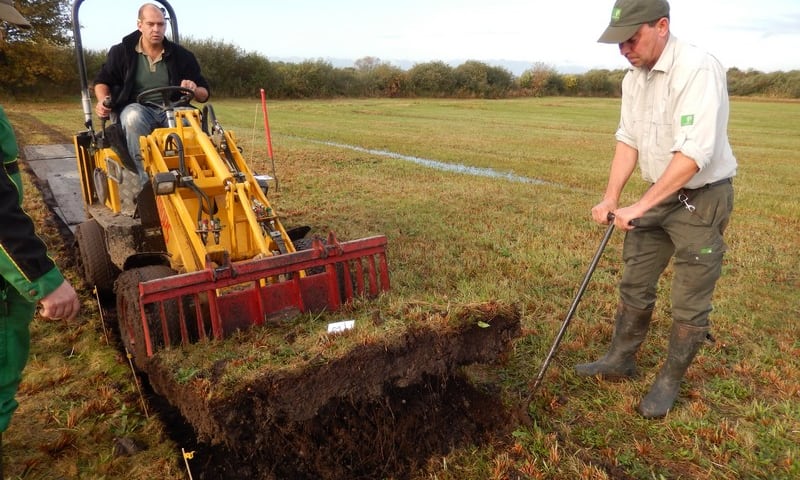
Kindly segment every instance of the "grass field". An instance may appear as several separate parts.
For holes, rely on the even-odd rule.
[[[591,222],[589,212],[604,190],[618,115],[618,99],[545,98],[510,100],[359,100],[270,102],[269,114],[279,188],[270,198],[287,225],[309,224],[321,235],[332,229],[344,240],[382,233],[388,235],[392,293],[356,312],[366,318],[377,310],[395,311],[410,303],[450,305],[496,300],[520,306],[525,334],[515,344],[508,361],[494,372],[509,403],[525,398],[605,230]],[[530,407],[534,425],[516,427],[512,436],[433,459],[416,479],[781,479],[800,478],[800,343],[796,321],[800,313],[799,255],[800,201],[797,197],[800,103],[733,100],[729,134],[741,167],[735,181],[736,203],[727,236],[729,249],[715,297],[711,330],[717,342],[705,346],[690,369],[675,410],[662,420],[643,420],[634,411],[664,357],[670,323],[669,270],[663,281],[652,330],[640,354],[641,378],[618,384],[576,377],[571,366],[603,354],[610,338],[620,267],[621,233],[614,234],[543,384]],[[87,294],[82,315],[76,324],[35,321],[33,353],[20,394],[21,407],[5,437],[7,473],[25,478],[187,478],[180,446],[166,435],[161,420],[143,410],[124,357],[106,343],[98,312]],[[24,144],[67,143],[83,123],[78,100],[4,105]],[[258,170],[271,174],[258,99],[212,101],[223,127],[234,131]],[[45,219],[43,201],[31,194],[25,207],[39,216],[41,229],[55,256],[77,283],[63,240]],[[130,456],[115,456],[114,439],[130,434],[140,438],[148,448]],[[421,165],[420,159],[492,170],[510,177],[452,171]],[[637,178],[627,188],[624,199],[633,200],[645,187]]]

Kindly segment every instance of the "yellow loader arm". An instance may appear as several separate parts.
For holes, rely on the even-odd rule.
[[[295,247],[268,200],[264,190],[238,150],[234,136],[217,125],[210,136],[202,129],[199,110],[176,110],[177,127],[157,129],[147,137],[142,151],[145,169],[152,179],[162,230],[173,268],[182,272],[193,272],[205,268],[207,258],[221,265],[223,258],[234,261],[263,258],[274,255],[295,252]]]

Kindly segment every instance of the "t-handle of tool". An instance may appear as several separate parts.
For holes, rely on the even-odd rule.
[[[107,96],[103,99],[102,104],[103,106],[110,109],[112,108],[113,104],[110,96]],[[108,120],[109,120],[110,116],[106,115],[108,116],[104,116],[100,117],[102,130],[105,130],[105,125]]]
[[[595,254],[566,316],[559,331],[539,372],[532,388],[528,396],[528,404],[538,389],[541,383],[547,369],[570,323],[580,301],[587,287],[593,273],[612,234],[614,229],[614,214],[609,212],[608,217],[609,223],[607,229],[598,249]]]
[[[628,222],[628,225],[635,227],[638,227],[640,224],[640,218],[634,218]],[[608,212],[607,217],[608,222],[613,224],[613,223],[615,219],[615,214],[612,212]]]

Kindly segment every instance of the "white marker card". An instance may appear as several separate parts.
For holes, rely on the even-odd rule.
[[[342,321],[328,324],[327,333],[336,333],[345,331],[354,328],[355,320],[345,320],[347,321]]]

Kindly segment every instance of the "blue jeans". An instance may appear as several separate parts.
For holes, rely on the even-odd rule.
[[[143,185],[150,180],[144,170],[139,137],[149,135],[154,129],[167,126],[166,113],[163,109],[158,109],[145,106],[138,103],[132,103],[123,108],[119,115],[119,121],[125,133],[128,149],[131,157],[136,165],[138,173]]]

